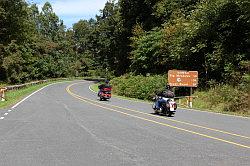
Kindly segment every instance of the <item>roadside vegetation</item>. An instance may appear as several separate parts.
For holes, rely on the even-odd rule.
[[[9,91],[5,94],[6,101],[0,101],[0,109],[8,108],[16,103],[26,96],[27,96],[33,92],[51,83],[54,83],[52,82],[49,82],[45,83],[34,85],[29,86],[21,89]]]
[[[110,82],[113,88],[112,89],[113,93],[114,93],[120,96],[125,96],[127,97],[140,99],[145,100],[152,100],[152,97],[154,97],[155,92],[161,90],[165,87],[166,77],[162,76],[152,76],[148,77],[140,76],[132,76],[128,74],[123,76],[112,79],[111,82]]]
[[[91,86],[90,88],[95,92],[98,92],[99,90],[98,86],[103,82],[100,82],[92,85]]]
[[[197,89],[192,96],[196,96],[193,102],[193,108],[204,110],[241,115],[250,116],[249,102],[250,94],[249,92],[250,88],[249,76],[243,83],[236,87],[229,85],[218,85],[208,90],[203,90]],[[163,89],[166,83],[166,76],[150,76],[146,77],[142,76],[134,76],[128,75],[126,76],[118,77],[111,80],[111,84],[113,88],[113,93],[117,95],[146,100],[152,100],[152,99],[156,92]],[[176,97],[183,96],[184,92],[180,89],[176,89]],[[186,98],[181,99],[182,107],[186,106]]]
[[[46,82],[34,85],[29,85],[25,87],[19,89],[7,91],[5,94],[6,101],[0,101],[0,109],[9,108],[13,105],[20,101],[22,99],[35,91],[40,89],[41,88],[50,84],[57,83],[57,82],[70,81],[77,80],[81,80],[84,78],[66,78],[68,79],[63,78],[59,78],[57,79],[51,79]],[[5,84],[0,84],[0,87],[4,87],[8,85]]]
[[[249,78],[247,79],[245,83],[243,83],[237,87],[229,85],[220,85],[210,89],[206,91],[198,91],[194,93],[194,96],[198,96],[198,98],[195,98],[193,102],[194,107],[200,109],[205,109],[210,110],[216,112],[224,112],[240,114],[250,116],[250,86],[249,88],[250,83]]]

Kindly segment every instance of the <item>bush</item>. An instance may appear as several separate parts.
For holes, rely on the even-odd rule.
[[[113,92],[119,95],[128,97],[142,99],[147,100],[151,100],[155,93],[155,91],[158,91],[164,88],[166,83],[166,79],[168,79],[164,76],[159,76],[159,75],[144,77],[146,76],[137,76],[123,75],[125,76],[118,77],[111,80],[111,82],[110,82],[113,87]]]

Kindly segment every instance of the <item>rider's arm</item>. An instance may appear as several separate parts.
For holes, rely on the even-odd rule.
[[[102,89],[104,85],[102,84],[97,87],[100,89]]]
[[[163,96],[163,92],[161,91],[159,91],[155,93],[157,94],[155,95],[159,96]]]

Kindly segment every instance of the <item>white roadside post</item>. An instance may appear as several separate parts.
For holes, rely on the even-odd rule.
[[[190,90],[190,94],[189,103],[189,108],[192,108],[192,96],[193,90],[191,86]]]

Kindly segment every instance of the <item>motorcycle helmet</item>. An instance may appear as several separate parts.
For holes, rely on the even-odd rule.
[[[171,89],[170,85],[167,84],[166,87],[166,89],[170,90]]]

